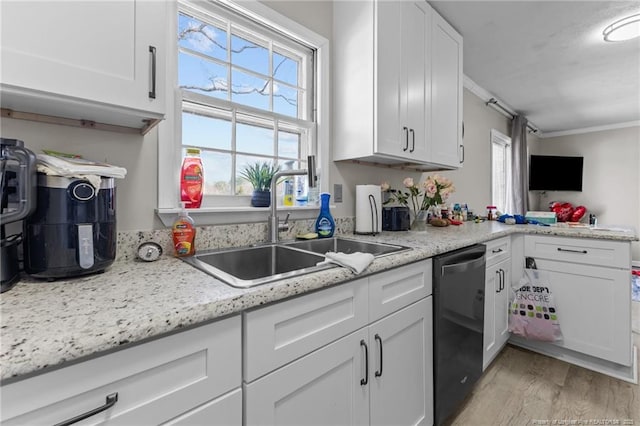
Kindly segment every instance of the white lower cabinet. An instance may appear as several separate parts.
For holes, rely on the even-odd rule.
[[[245,425],[358,425],[431,425],[433,421],[432,303],[431,292],[431,260],[426,260],[297,298],[278,303],[246,313],[244,325],[245,359]]]
[[[375,323],[369,327],[369,341],[370,425],[433,425],[433,413],[432,296],[422,300]]]
[[[285,366],[245,387],[246,406],[245,419],[246,425],[309,425],[313,424],[332,425],[431,425],[433,421],[432,403],[433,399],[432,380],[432,300],[428,297]]]
[[[341,425],[368,424],[369,414],[368,410],[369,388],[360,384],[366,375],[364,368],[365,347],[360,342],[367,342],[367,329],[361,329],[268,375],[245,386],[245,425],[252,425]]]
[[[631,244],[627,241],[617,241],[530,235],[524,235],[524,256],[534,259],[537,269],[549,272],[549,284],[557,310],[558,320],[564,339],[554,343],[536,342],[514,339],[517,344],[577,363],[586,367],[628,379],[634,376],[634,354],[631,329],[631,309],[630,286]]]
[[[485,299],[483,342],[484,349],[483,356],[483,369],[484,371],[505,345],[509,338],[508,323],[508,308],[511,295],[512,268],[511,263],[511,242],[510,237],[504,237],[486,243]]]
[[[485,284],[485,304],[484,327],[484,343],[483,370],[486,369],[491,362],[498,354],[509,339],[508,322],[508,313],[511,277],[510,267],[511,260],[507,259],[486,269]]]
[[[240,316],[235,316],[83,362],[2,386],[0,420],[3,425],[42,425],[63,424],[78,416],[112,403],[110,407],[86,418],[78,423],[84,425],[104,424],[111,425],[205,424],[218,425],[241,424],[242,406],[241,373],[241,337]]]

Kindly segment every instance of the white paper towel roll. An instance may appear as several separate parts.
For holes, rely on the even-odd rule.
[[[382,231],[382,210],[381,189],[379,185],[356,185],[356,227],[355,232],[361,234],[367,234],[378,233]]]

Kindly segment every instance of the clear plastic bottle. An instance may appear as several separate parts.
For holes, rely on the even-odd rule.
[[[306,180],[306,176],[298,176],[296,180],[296,195],[295,202],[296,206],[307,206]]]
[[[330,197],[329,192],[320,194],[321,201],[321,205],[320,212],[316,221],[315,226],[315,231],[318,235],[319,238],[329,238],[333,236],[335,229],[335,223],[330,211],[329,203]]]
[[[283,183],[284,187],[283,192],[283,206],[294,206],[294,181],[292,176],[287,176]],[[291,170],[293,165],[293,161],[287,161],[285,164],[285,170]]]

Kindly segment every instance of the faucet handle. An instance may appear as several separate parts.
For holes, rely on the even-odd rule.
[[[288,231],[289,229],[289,225],[288,220],[290,216],[290,213],[288,212],[284,221],[278,223],[278,231]]]

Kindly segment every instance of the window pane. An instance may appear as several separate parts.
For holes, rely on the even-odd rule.
[[[239,172],[243,171],[247,165],[253,165],[258,162],[261,163],[268,162],[266,163],[272,164],[274,160],[266,158],[250,156],[240,155],[236,155],[236,165],[237,169],[236,178],[236,195],[250,195],[253,191],[253,186],[247,181],[244,178],[240,177]]]
[[[234,69],[232,72],[232,92],[231,101],[265,110],[269,110],[269,101],[270,83],[266,80],[252,76]]]
[[[300,148],[300,136],[299,134],[281,131],[278,131],[278,157],[296,158],[300,158],[299,146]]]
[[[182,117],[182,144],[208,148],[222,149],[231,150],[231,121],[209,117],[187,112],[183,112]]]
[[[505,152],[505,148],[502,144],[492,143],[492,181],[493,185],[492,192],[492,204],[497,206],[498,210],[503,210],[505,207],[506,187]]]
[[[276,81],[274,84],[274,92],[273,96],[274,112],[293,117],[298,117],[298,91],[283,85],[279,85]]]
[[[180,13],[178,27],[178,42],[179,46],[191,49],[221,60],[227,60],[227,35],[226,30],[210,25],[204,23],[191,17]]]
[[[231,43],[231,60],[232,64],[237,65],[260,74],[267,75],[269,74],[269,51],[265,48],[236,35],[232,35]]]
[[[227,93],[228,87],[227,68],[218,64],[181,52],[179,55],[179,86],[190,91],[204,94],[225,100],[229,97]]]
[[[273,59],[273,77],[276,79],[289,84],[293,86],[299,86],[298,81],[298,62],[290,58],[274,52]]]
[[[273,129],[249,125],[250,124],[237,123],[236,128],[236,151],[273,156],[274,154]]]
[[[201,151],[201,156],[204,168],[205,185],[204,190],[204,195],[231,195],[231,185],[232,167],[231,154],[222,153],[207,151]]]

